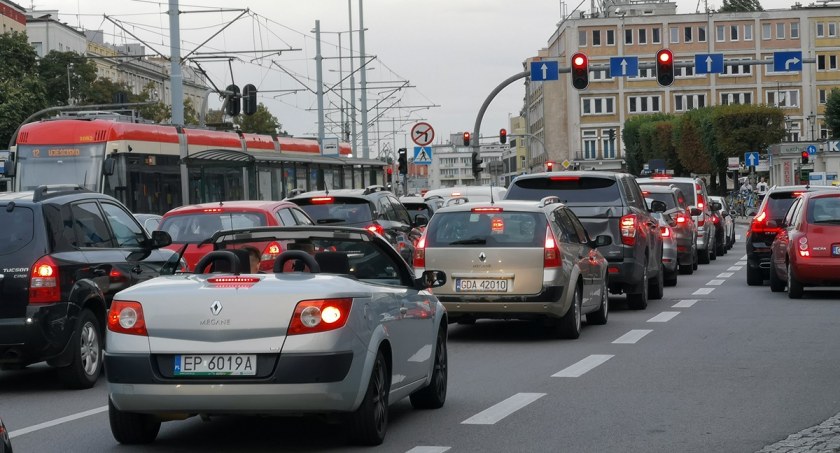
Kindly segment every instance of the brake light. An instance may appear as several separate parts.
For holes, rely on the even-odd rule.
[[[802,257],[808,257],[810,256],[810,252],[808,242],[808,240],[806,236],[802,236],[799,240],[799,255]]]
[[[334,202],[334,197],[312,197],[310,201],[314,204],[329,204]]]
[[[215,277],[206,279],[208,283],[217,288],[249,288],[261,280],[256,277],[251,277],[231,276],[229,277]]]
[[[416,268],[425,268],[425,233],[419,240],[416,245],[413,257],[413,266]]]
[[[675,221],[679,224],[686,223],[687,219],[685,215],[681,213],[680,213],[676,215]]]
[[[642,194],[645,196],[649,195],[651,193],[648,191],[642,191]]]
[[[702,188],[699,184],[695,183],[695,188],[697,192],[697,208],[703,210],[705,205],[705,199],[701,192]]]
[[[381,225],[377,224],[373,224],[366,227],[365,228],[370,231],[379,235],[384,236],[385,230],[384,232],[384,228]]]
[[[60,302],[61,298],[59,282],[59,270],[54,260],[49,256],[43,256],[33,264],[30,278],[29,299],[29,304],[44,303],[51,303]]]
[[[672,177],[668,175],[657,174],[652,176],[652,179],[664,180],[667,179],[672,179]]]
[[[297,304],[286,335],[294,335],[323,332],[338,329],[342,327],[346,324],[352,304],[352,298],[342,298],[338,299],[325,299],[307,300],[301,301]]]
[[[282,247],[280,243],[275,241],[268,244],[262,252],[261,257],[261,261],[269,261],[273,262],[283,251]]]
[[[782,228],[777,227],[773,228],[767,226],[767,211],[763,211],[754,217],[751,225],[749,233],[777,234]]]
[[[471,212],[478,213],[498,213],[503,212],[503,208],[497,207],[476,207],[478,208],[473,208],[472,207]]]
[[[127,281],[128,279],[121,271],[116,268],[112,268],[112,269],[109,274],[109,279],[111,283],[119,283]]]
[[[107,325],[109,330],[116,333],[120,333],[132,335],[148,336],[142,306],[139,302],[129,301],[113,300],[108,313]]]
[[[560,250],[551,228],[547,224],[544,247],[544,268],[549,268],[560,267],[562,263],[561,261]]]
[[[629,214],[620,218],[620,225],[621,239],[623,244],[631,246],[635,244],[635,240],[637,224],[637,219],[635,214]]]
[[[202,212],[211,213],[218,213],[222,212],[222,209],[220,208],[205,208],[207,209],[203,209]]]
[[[720,223],[720,217],[717,215],[713,215],[712,219],[714,224],[716,224],[716,225]]]
[[[451,197],[457,197],[461,196],[461,193],[459,192],[452,192],[451,195]]]
[[[665,226],[661,226],[663,227],[660,227],[660,233],[663,238],[666,238],[671,236],[671,231],[670,227]]]
[[[552,181],[579,181],[581,177],[577,176],[551,176],[549,179]]]

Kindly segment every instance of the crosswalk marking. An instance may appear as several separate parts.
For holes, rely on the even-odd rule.
[[[700,288],[695,291],[692,295],[707,295],[714,291],[715,287],[703,287],[705,288]]]
[[[651,318],[646,322],[657,322],[661,323],[670,321],[681,312],[671,311],[665,311],[660,313],[652,318]]]
[[[466,424],[492,425],[518,410],[532,403],[538,399],[546,395],[546,393],[518,393],[503,401],[469,418],[461,423]]]
[[[694,299],[690,299],[686,300],[682,300],[671,307],[674,308],[689,308],[693,306],[694,304],[698,302],[698,300]]]
[[[598,366],[604,363],[615,355],[591,355],[576,363],[552,375],[552,377],[579,377]]]
[[[639,329],[641,330],[632,330],[612,342],[614,344],[634,344],[642,338],[651,332],[652,330]]]

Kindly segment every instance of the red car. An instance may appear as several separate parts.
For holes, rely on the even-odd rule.
[[[781,228],[771,246],[770,286],[772,291],[779,292],[784,291],[786,286],[790,299],[801,299],[805,286],[840,286],[840,191],[817,191],[802,193],[791,206],[779,227]],[[776,221],[770,220],[767,226],[775,226]]]
[[[198,245],[219,230],[273,226],[313,225],[311,218],[295,204],[287,201],[249,201],[230,201],[207,203],[180,207],[171,210],[164,215],[158,229],[168,232],[172,238],[172,244],[166,248],[178,252],[188,243],[183,256],[188,270],[192,270],[201,258],[212,249],[212,244]],[[248,244],[255,247],[261,252],[259,271],[271,271],[275,259],[283,250],[282,244],[276,242],[260,243]]]

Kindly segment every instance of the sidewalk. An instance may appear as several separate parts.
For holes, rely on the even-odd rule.
[[[790,435],[785,439],[763,448],[758,453],[824,452],[840,452],[840,414],[837,414],[820,424]]]

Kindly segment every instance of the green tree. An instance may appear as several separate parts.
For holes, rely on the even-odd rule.
[[[46,106],[46,95],[43,83],[37,73],[37,55],[28,42],[27,37],[24,33],[11,32],[0,35],[0,68],[0,148],[4,148],[19,125],[30,115]]]
[[[280,126],[278,119],[272,115],[264,104],[258,103],[256,114],[250,115],[240,115],[234,118],[234,123],[238,125],[243,132],[263,134],[276,135]]]
[[[725,13],[732,12],[748,12],[765,11],[758,0],[724,0],[722,5],[717,12]]]
[[[715,108],[712,117],[717,152],[713,157],[713,164],[721,181],[725,180],[728,157],[739,157],[748,151],[758,151],[763,153],[771,144],[780,142],[785,135],[784,114],[780,108],[764,105],[724,105]]]
[[[840,137],[840,89],[833,88],[826,100],[825,114],[825,124],[830,132],[832,138]]]
[[[91,89],[91,86],[96,79],[96,68],[94,63],[90,62],[81,54],[74,52],[61,52],[53,50],[40,59],[38,66],[39,74],[46,88],[48,105],[54,106],[69,105],[69,98],[82,102],[86,100]]]
[[[711,173],[712,169],[709,149],[704,145],[703,136],[702,122],[704,115],[708,116],[708,109],[696,109],[687,112],[679,118],[678,125],[674,130],[674,137],[673,142],[680,145],[676,147],[677,156],[684,171],[688,173],[701,174]]]
[[[164,123],[169,121],[171,117],[171,106],[159,101],[154,104],[139,107],[138,112],[140,116],[148,120],[154,121],[156,123]],[[139,95],[132,96],[128,99],[132,102],[144,102],[153,101],[159,99],[155,83],[149,82],[144,87]]]
[[[200,125],[199,114],[197,110],[193,104],[191,98],[186,98],[184,102],[184,125]]]
[[[83,103],[86,104],[109,104],[114,102],[117,93],[122,92],[130,94],[131,90],[124,82],[116,83],[106,78],[97,78],[91,85],[87,96]]]

